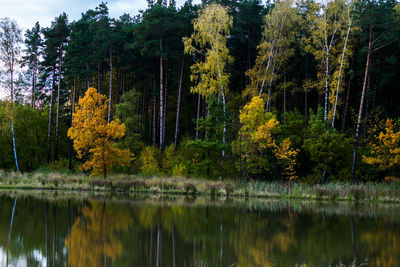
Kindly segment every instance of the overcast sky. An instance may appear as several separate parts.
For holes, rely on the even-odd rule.
[[[42,27],[47,27],[51,26],[51,21],[63,12],[67,14],[70,22],[77,20],[82,16],[80,15],[89,9],[93,9],[99,5],[102,1],[90,0],[0,0],[0,18],[4,18],[7,17],[16,21],[22,30],[23,35],[27,29],[31,29],[38,20]],[[114,18],[119,18],[122,14],[127,13],[131,15],[137,15],[140,10],[144,10],[147,8],[147,4],[146,0],[102,0],[106,2],[109,9],[110,16]],[[5,89],[0,86],[0,99],[3,99],[8,93]],[[177,0],[177,7],[183,4],[185,0]],[[200,2],[200,0],[195,0],[194,3]]]
[[[8,17],[15,20],[17,23],[24,31],[33,27],[37,20],[43,28],[51,25],[51,22],[55,17],[64,12],[68,15],[69,21],[78,20],[81,16],[81,14],[89,9],[93,9],[103,1],[89,0],[0,0],[0,18]],[[146,0],[107,0],[107,5],[109,9],[110,17],[117,18],[124,13],[129,13],[130,15],[134,15],[138,14],[138,11],[146,9],[147,5]],[[178,0],[177,3],[178,6],[182,4],[185,0]]]

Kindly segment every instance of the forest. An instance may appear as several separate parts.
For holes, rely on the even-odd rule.
[[[336,181],[341,182],[387,181],[398,180],[400,176],[400,39],[400,4],[393,0],[272,1],[246,0],[205,0],[200,4],[193,4],[191,0],[178,7],[174,0],[148,0],[148,8],[136,14],[125,14],[117,19],[110,18],[107,2],[83,12],[79,20],[70,22],[65,12],[54,18],[49,28],[37,24],[23,33],[15,21],[5,18],[0,20],[0,41],[1,87],[6,89],[7,96],[0,101],[0,169],[19,172],[46,170],[81,172],[93,176],[107,177],[108,173],[122,173],[134,175],[242,179],[277,181],[303,181],[311,184]]]

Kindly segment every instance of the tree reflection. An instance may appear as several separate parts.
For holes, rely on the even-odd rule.
[[[106,206],[106,203],[90,202],[90,205],[86,205],[79,209],[82,216],[76,218],[72,226],[70,235],[65,240],[65,245],[68,250],[68,258],[71,266],[99,266],[106,265],[108,259],[114,260],[122,255],[122,246],[119,233],[123,233],[127,231],[131,221],[129,214],[121,209],[116,210]]]

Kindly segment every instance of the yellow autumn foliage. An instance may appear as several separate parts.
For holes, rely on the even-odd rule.
[[[387,119],[385,126],[385,131],[379,133],[376,137],[377,142],[371,142],[370,145],[371,149],[370,156],[363,156],[363,161],[368,164],[373,165],[385,170],[400,165],[400,131],[395,131],[396,126],[395,122],[391,119]]]
[[[204,97],[218,93],[225,94],[229,79],[230,74],[226,72],[226,65],[234,60],[229,54],[229,50],[226,44],[230,34],[230,30],[233,23],[233,18],[229,14],[229,8],[213,3],[200,10],[198,18],[193,20],[193,25],[194,33],[188,38],[183,38],[185,53],[199,53],[205,56],[204,60],[196,61],[191,67],[191,73],[190,78],[196,85],[191,88],[191,92],[200,94]]]
[[[77,153],[77,158],[80,159],[86,155],[88,156],[87,160],[82,166],[84,170],[88,170],[92,169],[91,175],[103,175],[106,177],[107,170],[110,170],[114,165],[127,166],[134,158],[133,154],[127,149],[119,149],[115,144],[114,139],[118,139],[124,136],[126,131],[125,124],[121,123],[118,119],[114,120],[109,123],[107,122],[108,100],[105,96],[97,92],[96,88],[90,87],[83,98],[80,98],[73,115],[72,125],[68,131],[68,135],[73,141],[74,148]]]
[[[267,150],[271,151],[278,161],[284,168],[283,174],[291,180],[295,179],[298,177],[295,171],[296,158],[299,151],[291,149],[291,142],[289,138],[285,139],[279,144],[274,136],[274,132],[279,128],[279,122],[272,113],[266,112],[264,108],[265,104],[263,99],[258,96],[252,98],[250,102],[244,106],[244,107],[240,112],[239,118],[242,125],[237,139],[232,146],[234,148],[240,147],[241,157],[248,163],[254,163],[257,165],[262,165],[265,161],[263,152]],[[259,166],[265,169],[267,169],[266,166]]]

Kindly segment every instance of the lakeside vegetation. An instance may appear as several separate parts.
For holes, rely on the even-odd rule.
[[[361,197],[369,200],[397,198],[398,182],[392,182],[400,178],[400,108],[395,100],[400,98],[398,87],[400,74],[399,62],[400,4],[395,1],[351,1],[339,0],[320,2],[311,0],[267,2],[255,1],[205,1],[197,5],[188,0],[179,8],[174,1],[148,1],[148,9],[137,15],[126,14],[117,19],[111,18],[105,3],[83,13],[79,20],[70,22],[66,13],[57,16],[49,27],[41,27],[38,23],[23,35],[16,22],[5,18],[0,20],[0,39],[1,83],[9,91],[8,98],[0,102],[0,169],[25,173],[4,179],[9,185],[29,176],[40,176],[40,169],[70,170],[75,178],[36,178],[30,181],[39,186],[56,187],[70,183],[79,187],[79,181],[88,188],[128,187],[128,191],[140,183],[149,191],[153,181],[164,192],[164,183],[171,191],[222,192],[229,194],[266,196],[287,195],[308,198],[348,199]],[[164,181],[136,178],[142,176],[190,177],[186,179],[171,178]],[[252,180],[248,187],[240,188],[243,180]],[[218,181],[225,177],[231,179],[230,183]],[[377,197],[371,188],[382,190]]]
[[[110,176],[106,179],[91,178],[81,174],[73,174],[66,172],[38,172],[21,174],[14,172],[2,172],[0,176],[0,189],[25,189],[42,190],[80,191],[121,193],[132,194],[132,196],[149,193],[159,195],[178,195],[195,196],[208,195],[214,197],[237,197],[284,199],[320,200],[377,203],[400,203],[399,181],[393,182],[367,183],[354,184],[346,183],[329,183],[314,185],[296,182],[258,181],[222,180],[218,181],[207,179],[176,177],[165,177],[159,176],[152,177],[121,175]]]

